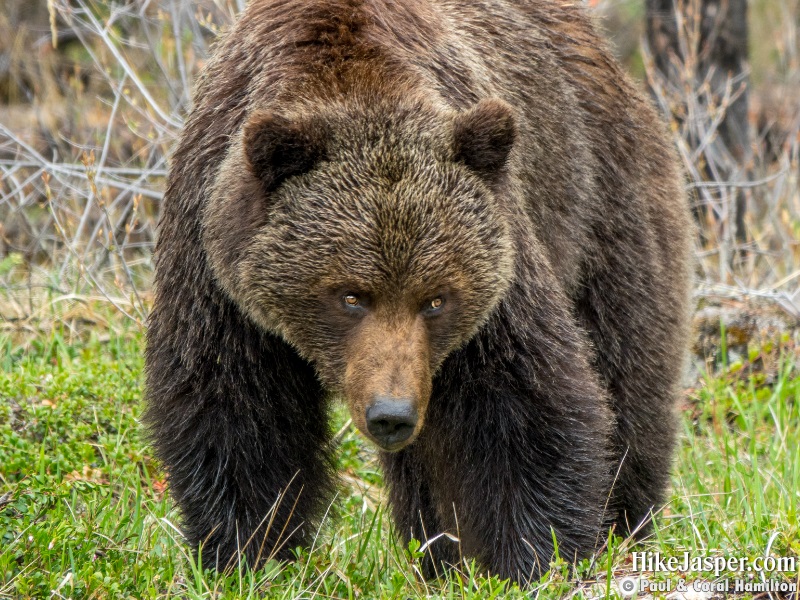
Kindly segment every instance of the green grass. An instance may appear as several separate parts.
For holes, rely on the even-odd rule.
[[[258,572],[239,571],[222,576],[205,570],[192,559],[178,532],[179,522],[161,474],[143,440],[139,423],[142,371],[142,334],[120,327],[111,336],[94,334],[79,342],[67,340],[63,331],[37,335],[23,348],[0,336],[0,598],[526,598],[538,593],[540,597],[620,597],[612,582],[632,571],[632,551],[656,551],[665,556],[755,557],[764,555],[800,557],[800,432],[800,372],[785,355],[774,373],[745,376],[735,364],[691,393],[682,413],[683,431],[674,476],[672,501],[657,518],[653,538],[636,546],[616,537],[594,561],[583,561],[574,572],[561,562],[529,591],[484,576],[474,564],[438,582],[424,582],[417,574],[419,549],[402,547],[394,535],[381,498],[381,476],[372,450],[352,428],[346,428],[338,455],[344,485],[310,551],[302,551],[293,564],[270,563]],[[675,585],[681,574],[646,574],[649,580]],[[797,581],[797,572],[766,575],[783,582]],[[689,573],[687,579],[715,580],[714,573]],[[345,425],[346,413],[337,411],[335,427]],[[758,574],[731,573],[740,578]]]

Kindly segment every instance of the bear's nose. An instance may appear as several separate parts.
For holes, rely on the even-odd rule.
[[[368,431],[384,450],[397,450],[413,434],[417,421],[417,412],[412,400],[408,398],[398,398],[382,396],[376,396],[374,403],[366,410],[366,419]]]

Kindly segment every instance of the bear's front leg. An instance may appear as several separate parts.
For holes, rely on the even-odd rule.
[[[654,232],[639,227],[626,229],[613,236],[614,244],[606,249],[602,264],[585,283],[578,304],[579,315],[596,348],[596,367],[610,393],[615,417],[615,469],[618,473],[614,488],[613,513],[617,534],[646,534],[650,528],[650,515],[662,509],[669,485],[678,425],[676,403],[680,396],[689,336],[691,285],[687,253],[691,243],[663,237],[653,241]],[[678,227],[672,222],[662,230],[688,237],[691,226]],[[653,199],[653,205],[668,206],[667,199]],[[650,186],[660,194],[668,193],[655,186]],[[635,263],[631,258],[634,247],[637,254]]]
[[[192,547],[201,552],[203,565],[223,569],[244,557],[252,568],[271,558],[291,559],[293,548],[311,543],[319,518],[332,496],[333,483],[329,423],[323,393],[312,368],[281,340],[258,330],[221,298],[207,308],[210,312],[228,307],[227,313],[203,321],[218,324],[215,329],[174,328],[165,322],[172,307],[161,305],[153,312],[148,333],[147,408],[144,418],[159,459],[167,470],[171,493],[180,508],[183,531]]]
[[[611,488],[610,447],[612,420],[608,401],[588,361],[585,335],[574,323],[553,287],[541,293],[516,289],[475,339],[448,359],[436,381],[425,427],[415,450],[425,464],[440,529],[459,537],[463,556],[475,557],[494,574],[526,583],[547,570],[554,555],[554,537],[561,557],[570,561],[589,555],[604,539],[605,509]],[[518,301],[522,295],[533,304]]]

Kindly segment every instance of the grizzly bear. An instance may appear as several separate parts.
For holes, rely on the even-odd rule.
[[[336,487],[329,408],[336,396],[346,400],[354,425],[379,448],[397,532],[404,539],[437,540],[426,547],[426,573],[471,557],[493,574],[525,582],[547,570],[555,551],[570,560],[590,555],[613,525],[619,534],[636,530],[664,501],[676,431],[675,405],[687,341],[690,291],[690,218],[675,157],[655,110],[620,70],[579,5],[549,0],[251,0],[238,22],[217,45],[196,86],[195,103],[172,159],[155,258],[155,299],[148,330],[145,420],[182,516],[185,536],[218,569],[241,558],[254,567],[269,557],[290,558],[295,547],[309,544]]]

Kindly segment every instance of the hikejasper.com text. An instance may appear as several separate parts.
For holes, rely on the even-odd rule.
[[[753,557],[693,556],[688,552],[673,556],[666,556],[658,552],[632,552],[633,562],[632,569],[638,572],[655,572],[712,573],[716,576],[728,572],[763,572],[770,573],[775,572],[786,573],[797,572],[797,557],[792,556],[784,557],[763,556]]]

